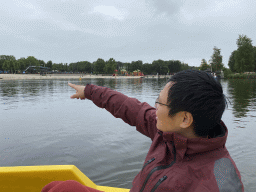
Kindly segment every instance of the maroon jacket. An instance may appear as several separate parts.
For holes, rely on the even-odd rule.
[[[132,126],[136,126],[137,131],[148,137],[153,141],[147,155],[142,169],[133,181],[133,186],[130,191],[133,192],[159,192],[168,191],[211,192],[237,192],[244,191],[240,173],[225,146],[228,131],[223,121],[215,127],[216,135],[214,138],[186,138],[178,134],[170,132],[162,132],[156,128],[156,109],[145,102],[142,103],[135,98],[131,98],[110,88],[87,84],[84,91],[86,98],[90,100],[100,108],[104,108],[117,118],[121,118],[125,122]]]

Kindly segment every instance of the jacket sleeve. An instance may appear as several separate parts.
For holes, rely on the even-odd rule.
[[[137,131],[138,131],[144,135],[153,139],[157,131],[156,126],[156,109],[145,102],[142,103],[135,98],[131,98],[119,92],[112,90],[109,88],[95,85],[91,84],[87,84],[84,90],[85,99],[86,98],[90,100],[97,106],[101,108],[104,108],[111,113],[114,117],[123,119],[122,120],[132,126],[136,126]]]
[[[234,161],[233,161],[231,157],[229,158],[222,158],[215,161],[214,168],[214,174],[217,185],[220,192],[224,192],[228,191],[233,192],[242,192],[244,191],[244,187],[242,182],[240,173],[237,168]]]

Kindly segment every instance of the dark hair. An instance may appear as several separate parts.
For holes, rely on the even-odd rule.
[[[178,113],[182,111],[186,111],[191,113],[193,117],[193,123],[194,131],[197,136],[204,137],[210,134],[213,130],[216,125],[219,124],[227,104],[226,100],[221,84],[211,75],[206,72],[202,71],[190,70],[184,70],[173,75],[168,81],[174,83],[170,88],[168,92],[168,107],[170,108],[168,116],[173,117]]]

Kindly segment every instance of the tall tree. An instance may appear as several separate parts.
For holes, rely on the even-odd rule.
[[[105,68],[106,69],[104,69],[107,74],[111,74],[114,73],[114,69],[115,70],[117,65],[116,64],[115,60],[112,58],[110,58],[106,63]]]
[[[152,72],[152,64],[146,63],[142,65],[142,70],[143,74],[148,75],[150,75]]]
[[[159,59],[157,60],[155,60],[152,62],[152,66],[154,73],[163,74],[165,74],[169,71],[168,66],[163,60]]]
[[[26,68],[26,59],[23,57],[21,57],[21,58],[16,61],[19,63],[19,71],[20,69],[22,73]]]
[[[142,68],[143,62],[140,60],[136,61],[132,61],[130,71],[131,69],[131,72],[140,69],[138,70],[142,70]]]
[[[224,64],[222,62],[222,56],[220,54],[220,50],[222,49],[218,49],[216,46],[213,48],[214,52],[213,55],[211,57],[211,64],[210,62],[213,71],[220,71],[224,66]]]
[[[254,58],[253,63],[254,70],[252,71],[256,72],[256,46],[253,46],[253,54]]]
[[[182,63],[181,66],[181,70],[180,71],[186,70],[191,68],[190,67],[187,63],[186,63]]]
[[[104,73],[105,65],[105,61],[103,59],[99,58],[98,58],[96,62],[94,64],[95,72],[98,73],[103,74]]]
[[[124,67],[127,71],[128,72],[130,73],[132,71],[131,68],[131,64],[127,62],[124,64]]]
[[[85,63],[82,61],[78,62],[77,61],[77,66],[78,72],[84,72],[85,70]]]
[[[116,61],[117,66],[117,70],[120,71],[123,69],[124,69],[124,63],[119,61]]]
[[[39,66],[46,67],[45,65],[46,63],[42,60],[38,60],[39,64]]]
[[[3,70],[6,71],[10,70],[11,66],[10,68],[10,61],[9,60],[5,60],[2,66]]]
[[[179,71],[181,71],[181,66],[182,68],[181,63],[179,60],[168,60],[170,61],[165,61],[166,64],[168,68],[169,73],[175,73]]]
[[[12,73],[16,72],[15,71],[15,66],[16,60],[12,60],[11,59],[10,63],[9,67],[10,65],[9,69],[11,72]]]
[[[92,71],[92,64],[90,62],[86,61],[84,61],[84,71],[88,73],[91,73]]]
[[[234,50],[231,54],[229,58],[228,64],[229,68],[232,72],[236,72],[235,67],[235,55],[237,51],[238,50]]]
[[[57,63],[57,70],[60,72],[64,72],[64,67],[63,63],[59,63],[58,65]]]
[[[39,66],[40,65],[38,60],[33,56],[28,56],[26,59],[27,65],[30,66]]]
[[[20,69],[20,62],[16,61],[10,61],[13,62],[13,68],[15,73],[17,73]]]
[[[254,69],[253,62],[253,51],[252,40],[245,35],[239,35],[239,37],[236,42],[238,47],[237,51],[235,55],[235,70],[241,73],[247,71],[251,71]]]
[[[46,67],[50,68],[51,70],[52,68],[52,61],[51,60],[47,62]]]
[[[6,60],[11,61],[11,60],[15,61],[17,59],[12,55],[0,55],[0,70],[5,70],[3,68],[3,64],[5,61]]]
[[[13,60],[13,61],[17,59],[12,55],[0,55],[0,60],[9,60],[9,61]]]
[[[202,59],[200,67],[200,70],[203,71],[208,70],[206,69],[210,68],[210,65],[208,65],[206,60],[204,59]]]
[[[64,71],[67,72],[68,72],[68,64],[66,62],[64,66]]]
[[[207,66],[207,61],[204,59],[202,59],[201,64],[206,64]]]

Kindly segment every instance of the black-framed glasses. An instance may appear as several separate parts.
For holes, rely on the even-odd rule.
[[[158,103],[159,104],[164,105],[168,107],[168,105],[167,104],[163,104],[159,102],[159,97],[158,97],[155,102],[155,106],[156,108]]]

